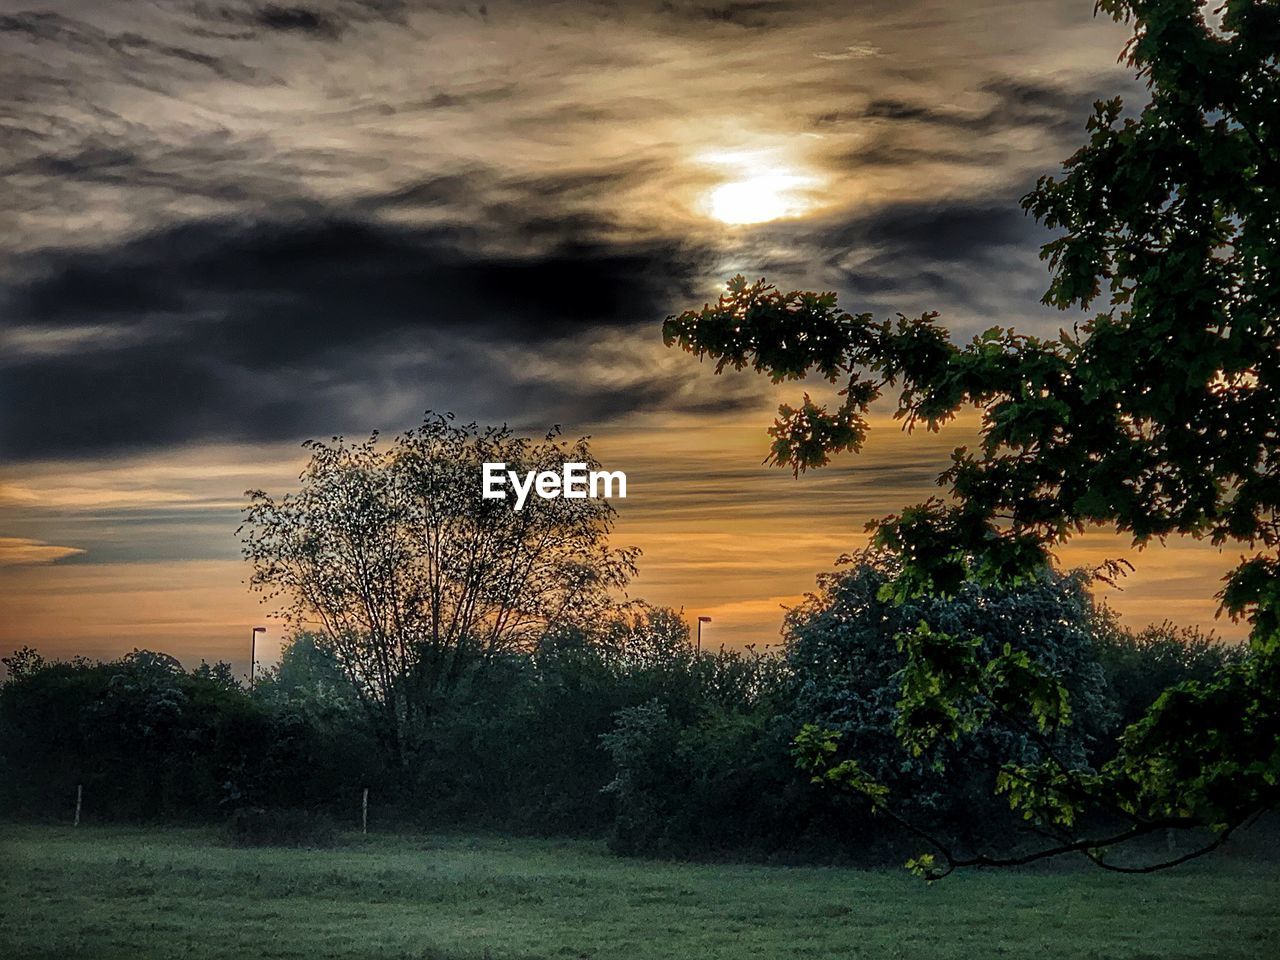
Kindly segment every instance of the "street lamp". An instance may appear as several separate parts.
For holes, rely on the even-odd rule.
[[[701,635],[703,623],[710,623],[713,619],[708,616],[699,616],[697,619],[697,652],[700,653],[701,649]]]
[[[250,686],[250,692],[254,691],[255,677],[256,653],[256,638],[258,634],[266,632],[266,627],[262,626],[257,626],[252,628],[251,641]]]

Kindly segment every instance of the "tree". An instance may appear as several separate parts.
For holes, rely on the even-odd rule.
[[[1023,703],[1008,704],[1001,723],[970,730],[927,758],[906,749],[897,734],[902,675],[908,657],[895,640],[924,622],[948,634],[978,637],[981,647],[978,656],[990,661],[1006,648],[1027,653],[1069,691],[1074,721],[1055,730],[1049,738],[1053,751],[1078,766],[1088,762],[1098,740],[1111,730],[1113,711],[1095,632],[1098,615],[1082,571],[1065,575],[1046,570],[1014,590],[968,582],[951,597],[919,597],[896,603],[880,594],[898,573],[899,561],[883,551],[868,550],[841,559],[837,570],[819,576],[818,591],[788,613],[785,623],[786,657],[795,690],[791,711],[796,729],[805,724],[841,735],[836,761],[856,759],[867,776],[894,793],[900,811],[944,834],[1003,843],[1013,824],[992,800],[993,786],[1003,765],[1036,763],[1044,757],[1043,737]]]
[[[1098,625],[1099,653],[1109,688],[1108,697],[1112,702],[1121,729],[1141,719],[1165,690],[1186,679],[1209,683],[1227,667],[1239,663],[1244,652],[1240,647],[1228,645],[1194,627],[1180,627],[1168,622],[1149,626],[1137,632],[1124,628],[1108,610]]]
[[[269,716],[270,731],[258,751],[258,781],[242,792],[245,798],[269,806],[296,808],[349,800],[358,787],[370,787],[377,796],[387,796],[396,788],[400,770],[390,768],[356,692],[324,638],[302,632],[294,634],[282,648],[279,665],[262,669],[253,692],[253,702]]]
[[[340,704],[356,706],[354,691],[332,649],[323,638],[307,632],[297,632],[282,646],[279,663],[273,667],[260,668],[260,675],[255,693],[259,699],[277,697],[285,700],[330,701]]]
[[[1137,116],[1125,116],[1119,99],[1098,103],[1086,126],[1090,140],[1065,162],[1062,176],[1041,178],[1022,206],[1060,234],[1043,248],[1053,274],[1044,302],[1063,308],[1104,305],[1087,323],[1044,339],[994,327],[967,345],[954,344],[933,313],[883,322],[839,309],[834,293],[790,292],[737,277],[717,303],[666,320],[665,341],[717,360],[717,370],[752,367],[780,382],[813,374],[843,386],[842,403],[832,411],[806,397],[799,407],[783,406],[774,427],[771,460],[799,472],[863,445],[869,408],[887,386],[899,388],[898,417],[934,430],[970,403],[984,411],[978,448],[959,448],[941,479],[951,493],[874,523],[875,543],[900,555],[903,568],[887,591],[900,601],[930,593],[953,594],[971,577],[982,583],[1019,584],[1050,560],[1053,549],[1087,526],[1111,526],[1139,543],[1179,534],[1250,549],[1219,594],[1226,612],[1251,624],[1249,656],[1207,682],[1188,681],[1165,691],[1143,718],[1125,731],[1114,759],[1095,772],[1052,756],[1038,766],[1007,769],[1009,798],[1046,834],[1046,844],[1018,858],[963,857],[935,842],[933,859],[916,863],[931,878],[965,865],[1003,865],[1076,851],[1114,870],[1157,869],[1205,852],[1280,799],[1280,439],[1280,67],[1280,8],[1264,0],[1227,0],[1212,24],[1194,0],[1100,0],[1099,9],[1135,27],[1124,55],[1146,83],[1151,99]],[[1033,662],[1000,656],[986,661],[971,639],[922,629],[907,635],[901,732],[912,749],[923,750],[991,720],[993,701],[1029,696],[1040,727],[1064,721],[1062,690]],[[1206,826],[1214,837],[1188,854],[1132,868],[1107,862],[1104,849],[1158,830]],[[1119,826],[1095,834],[1081,828],[1086,811],[1103,811]],[[878,786],[846,766],[845,782],[875,794]],[[815,740],[809,760],[830,752]]]
[[[423,425],[381,446],[376,434],[365,442],[308,442],[311,458],[301,477],[301,489],[278,500],[253,490],[241,530],[244,553],[253,568],[250,586],[281,605],[279,615],[310,631],[332,654],[357,692],[394,764],[403,767],[409,761],[420,720],[469,667],[508,651],[531,648],[544,631],[561,624],[590,621],[610,604],[609,592],[628,583],[638,551],[607,546],[614,514],[606,500],[586,498],[530,499],[519,512],[505,501],[481,498],[482,463],[502,461],[511,469],[555,469],[576,461],[597,467],[585,439],[570,444],[552,433],[540,442],[514,436],[507,428],[460,426],[449,416],[428,416]]]
[[[603,737],[615,730],[620,714],[649,703],[658,704],[686,740],[711,717],[750,712],[764,722],[776,716],[776,705],[764,706],[780,667],[776,658],[751,657],[735,651],[695,656],[686,619],[674,610],[633,602],[619,605],[590,623],[548,631],[531,657],[520,654],[500,658],[487,668],[470,670],[432,718],[430,748],[415,769],[418,804],[430,810],[433,821],[476,824],[528,831],[588,832],[629,820],[632,800],[671,812],[671,822],[650,822],[645,837],[691,840],[690,832],[699,822],[732,820],[734,829],[750,836],[753,815],[740,796],[716,795],[726,803],[700,802],[685,779],[646,779],[643,797],[600,790],[620,773]],[[771,745],[768,760],[799,780],[789,758],[790,731]],[[745,751],[715,765],[730,777],[733,770],[749,765]],[[652,739],[634,759],[661,755],[662,744]],[[636,834],[629,849],[653,849]],[[733,819],[717,815],[729,805],[739,812]],[[768,790],[751,795],[771,802]]]
[[[787,791],[799,778],[788,749],[794,731],[783,711],[790,679],[779,656],[724,649],[692,656],[684,621],[684,647],[658,643],[639,656],[616,657],[608,648],[601,652],[618,673],[612,687],[629,700],[612,714],[612,724],[598,739],[609,758],[611,778],[602,792],[611,800],[614,814],[611,847],[626,854],[665,854],[729,849],[791,847],[802,830]],[[675,611],[658,611],[669,624]],[[644,621],[632,621],[643,632]]]

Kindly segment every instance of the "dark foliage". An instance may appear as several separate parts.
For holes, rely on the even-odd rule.
[[[1005,798],[992,796],[997,773],[1006,763],[1037,763],[1044,751],[1024,704],[1010,706],[1007,723],[973,730],[935,752],[917,755],[899,739],[903,675],[908,659],[898,640],[922,621],[948,633],[976,638],[989,656],[1007,647],[1032,655],[1069,689],[1075,722],[1057,731],[1052,746],[1076,764],[1088,764],[1099,739],[1113,728],[1113,715],[1094,627],[1098,618],[1083,574],[1063,575],[1045,571],[1017,589],[1001,590],[969,583],[951,600],[924,597],[897,604],[883,595],[899,564],[888,554],[871,552],[848,558],[843,568],[819,578],[820,591],[788,615],[788,662],[796,677],[795,726],[810,724],[841,734],[840,756],[856,759],[864,772],[902,798],[903,810],[938,827],[971,836],[1012,830],[1014,821]]]
[[[1148,627],[1136,633],[1124,628],[1108,616],[1097,630],[1099,656],[1107,678],[1108,697],[1115,711],[1115,729],[1121,730],[1140,720],[1164,691],[1185,680],[1207,683],[1229,666],[1239,665],[1245,653],[1244,648],[1225,644],[1195,628],[1178,627],[1168,622]]]
[[[282,694],[253,697],[239,686],[224,663],[187,672],[171,656],[136,650],[118,661],[101,663],[79,660],[10,670],[9,680],[0,690],[0,740],[8,776],[1,788],[7,810],[16,814],[62,817],[71,810],[77,786],[83,786],[85,819],[213,819],[245,806],[282,806],[337,803],[363,780],[381,775],[367,758],[374,755],[365,727],[320,704],[325,694],[312,688],[305,697]],[[284,675],[292,658],[286,655]]]
[[[1140,712],[1170,682],[1197,677],[1236,656],[1218,643],[1161,628],[1133,635],[1093,605],[1081,578],[1050,575],[1007,595],[973,587],[954,600],[896,605],[878,597],[893,564],[882,556],[865,555],[820,579],[819,590],[789,616],[785,656],[736,651],[695,654],[684,619],[673,611],[633,604],[587,628],[553,630],[528,652],[510,652],[464,674],[454,691],[436,707],[406,784],[401,769],[386,762],[366,712],[331,652],[307,634],[297,636],[249,694],[222,663],[186,671],[170,657],[140,650],[112,663],[46,663],[29,650],[8,657],[9,678],[0,692],[0,814],[70,820],[77,784],[83,784],[85,820],[223,820],[233,843],[252,845],[324,846],[337,828],[358,826],[362,788],[370,789],[370,827],[481,828],[527,833],[608,835],[618,853],[672,856],[746,855],[779,859],[882,859],[900,854],[902,835],[859,798],[817,788],[795,765],[791,744],[806,723],[840,730],[843,750],[906,797],[926,822],[957,837],[1002,835],[1017,828],[1005,804],[991,799],[992,762],[1036,752],[1026,739],[980,733],[957,743],[945,778],[905,750],[896,735],[904,656],[894,636],[922,613],[956,631],[982,628],[989,644],[1011,643],[1053,664],[1071,689],[1078,716],[1059,747],[1084,763],[1094,763],[1101,736]]]

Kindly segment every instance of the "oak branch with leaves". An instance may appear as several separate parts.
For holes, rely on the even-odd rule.
[[[872,524],[875,544],[901,557],[901,574],[886,588],[898,597],[952,593],[969,577],[988,584],[1019,584],[1075,534],[1095,525],[1117,529],[1139,545],[1178,534],[1247,552],[1218,595],[1226,614],[1250,623],[1249,655],[1209,683],[1185,682],[1164,692],[1142,720],[1125,730],[1114,759],[1098,770],[1073,766],[1051,752],[1035,768],[1006,767],[998,785],[1044,839],[1036,849],[1006,856],[958,853],[926,833],[932,851],[912,862],[917,872],[934,879],[962,866],[1001,866],[1077,852],[1110,869],[1149,872],[1205,853],[1280,799],[1280,277],[1280,6],[1263,0],[1230,0],[1210,23],[1193,0],[1102,0],[1098,9],[1135,27],[1123,56],[1145,82],[1151,98],[1139,114],[1126,115],[1119,99],[1097,103],[1087,123],[1088,142],[1022,200],[1024,209],[1060,235],[1042,249],[1053,276],[1044,302],[1062,308],[1104,306],[1078,328],[1044,339],[994,327],[967,344],[956,344],[934,314],[884,321],[840,309],[834,293],[789,292],[736,276],[718,302],[666,319],[664,340],[726,368],[756,370],[779,382],[815,375],[844,388],[835,410],[805,398],[798,407],[783,406],[772,430],[771,461],[799,473],[863,446],[869,408],[889,389],[897,391],[897,417],[934,430],[971,404],[983,412],[977,449],[958,448],[940,480],[950,493]],[[900,708],[900,735],[914,751],[1005,717],[1017,702],[1047,745],[1053,726],[1071,721],[1066,694],[1035,662],[1012,651],[982,662],[972,638],[942,635],[924,625],[899,640],[908,656]],[[797,741],[797,760],[820,781],[855,789],[892,817],[892,800],[852,762],[834,762],[835,745],[822,730],[810,729]],[[1107,861],[1106,850],[1155,831],[1195,827],[1212,833],[1188,853],[1134,866]]]

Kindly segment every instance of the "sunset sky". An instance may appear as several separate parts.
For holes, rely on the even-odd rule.
[[[1039,305],[1048,274],[1036,255],[1047,235],[1018,209],[1017,199],[1079,144],[1092,100],[1139,89],[1116,60],[1126,29],[1092,17],[1089,0],[986,2],[590,2],[419,3],[414,0],[316,0],[307,3],[0,0],[0,651],[29,643],[49,655],[113,656],[139,646],[246,666],[251,625],[268,623],[267,660],[282,637],[245,588],[235,531],[247,487],[283,493],[296,483],[306,437],[405,429],[429,408],[540,433],[557,422],[568,435],[591,434],[598,457],[630,478],[614,539],[645,551],[632,594],[710,617],[708,644],[776,643],[782,606],[796,602],[838,555],[862,545],[864,523],[931,494],[951,447],[973,437],[973,417],[937,435],[904,435],[885,410],[865,453],[799,479],[762,465],[773,407],[803,391],[744,375],[723,376],[660,343],[663,317],[714,297],[734,272],[839,292],[845,309],[888,315],[933,309],[962,338],[995,324],[1047,334],[1081,319]],[[1239,637],[1240,629],[1214,619],[1216,582],[1237,556],[1185,541],[1137,553],[1123,540],[1098,532],[1062,553],[1066,565],[1127,556],[1138,570],[1109,600],[1134,624],[1171,618]]]

